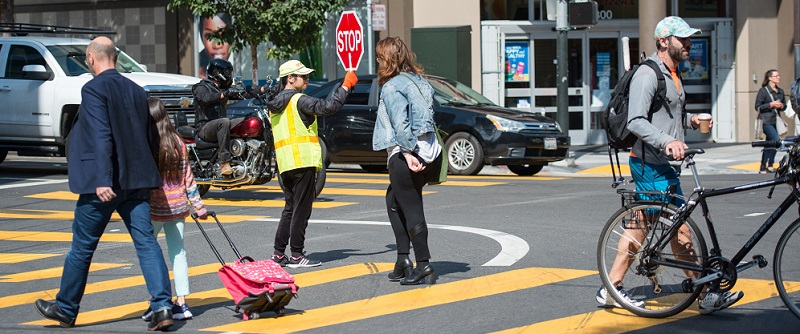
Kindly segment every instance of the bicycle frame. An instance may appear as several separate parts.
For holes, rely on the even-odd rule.
[[[708,198],[730,194],[789,183],[792,180],[797,178],[795,171],[789,171],[787,175],[769,180],[750,183],[718,189],[712,189],[706,190],[701,183],[692,156],[688,156],[685,160],[692,171],[694,181],[696,186],[693,193],[687,199],[685,206],[679,210],[677,217],[671,217],[670,220],[680,222],[672,225],[668,231],[660,236],[655,243],[656,247],[651,252],[660,252],[669,245],[668,240],[672,239],[686,220],[699,205],[702,210],[712,244],[709,256],[714,257],[721,256],[721,251],[706,199]],[[750,252],[766,233],[795,202],[800,202],[800,190],[794,188],[792,191],[755,232],[730,261],[730,263],[737,264]],[[699,266],[695,263],[669,259],[660,259],[652,256],[651,261],[656,264],[663,265],[696,272],[703,272],[705,268],[705,263]],[[712,274],[707,277],[701,278],[695,281],[695,286],[707,283],[721,276]],[[736,266],[737,273],[754,265],[755,264],[751,262]]]

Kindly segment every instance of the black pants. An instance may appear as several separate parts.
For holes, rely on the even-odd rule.
[[[428,230],[424,214],[422,189],[427,182],[438,175],[441,164],[441,155],[421,172],[411,172],[402,154],[398,153],[392,156],[388,163],[390,183],[386,195],[386,205],[389,218],[396,240],[398,254],[410,254],[410,248],[413,244],[416,262],[427,261],[431,258],[428,244]]]
[[[285,206],[282,212],[276,233],[274,245],[275,253],[283,255],[287,246],[289,244],[292,256],[297,257],[303,255],[305,235],[305,231],[312,211],[312,205],[315,198],[315,189],[316,167],[308,167],[288,171],[281,174],[282,180],[284,186],[285,202]]]
[[[232,156],[230,152],[230,130],[235,126],[242,122],[245,118],[236,118],[232,119],[224,118],[219,118],[206,123],[199,129],[198,134],[201,139],[208,142],[217,142],[219,151],[217,156],[219,162],[228,162],[232,160]]]

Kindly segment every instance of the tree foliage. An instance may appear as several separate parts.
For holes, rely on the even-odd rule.
[[[252,54],[253,82],[256,83],[257,62],[256,47],[260,44],[267,42],[272,43],[265,56],[269,59],[277,60],[288,59],[305,48],[313,45],[319,40],[321,31],[326,22],[326,13],[342,11],[349,0],[186,0],[171,0],[167,8],[170,10],[187,9],[197,16],[210,17],[219,12],[226,12],[232,19],[232,24],[215,32],[212,38],[218,41],[229,43],[235,52],[249,46]]]

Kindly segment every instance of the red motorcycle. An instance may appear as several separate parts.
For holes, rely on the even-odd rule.
[[[230,163],[233,173],[230,177],[223,177],[220,172],[220,164],[217,159],[218,147],[217,142],[207,142],[200,139],[195,128],[188,125],[184,114],[182,122],[179,115],[176,119],[177,130],[186,145],[190,166],[194,174],[199,191],[201,196],[205,195],[212,186],[223,190],[248,185],[260,185],[269,182],[272,178],[277,176],[281,189],[283,185],[275,158],[270,120],[266,104],[280,88],[269,76],[266,80],[269,84],[265,94],[255,94],[244,90],[240,80],[233,86],[239,88],[241,100],[250,97],[257,99],[260,103],[256,111],[245,117],[243,121],[232,128],[230,133],[231,141],[229,149],[232,156]],[[326,171],[324,167],[316,173],[315,195],[319,195],[324,187],[326,178]]]

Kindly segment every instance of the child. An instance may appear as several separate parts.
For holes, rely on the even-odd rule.
[[[163,226],[166,237],[170,259],[172,264],[177,298],[173,307],[173,318],[178,320],[193,318],[184,297],[189,294],[188,269],[183,239],[185,217],[189,216],[189,208],[187,204],[190,200],[199,218],[205,220],[208,215],[198,192],[194,177],[187,160],[186,148],[169,119],[164,105],[160,99],[152,97],[148,99],[150,113],[158,129],[159,145],[157,163],[163,182],[162,188],[152,189],[150,193],[151,211],[151,220],[154,227],[154,234],[157,235]],[[142,317],[145,321],[153,314],[149,308]]]

